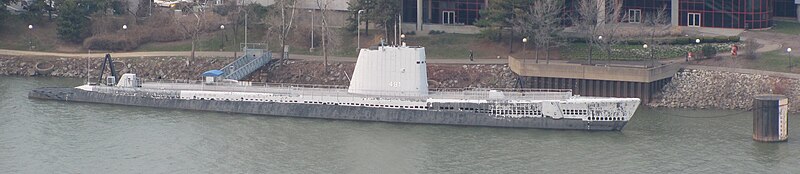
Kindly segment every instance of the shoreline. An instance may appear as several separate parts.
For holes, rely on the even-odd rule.
[[[779,75],[750,74],[717,70],[681,69],[652,101],[643,105],[659,108],[718,109],[751,110],[754,95],[772,93],[785,95],[789,98],[790,112],[800,112],[800,94],[800,80]],[[349,85],[349,77],[355,67],[353,62],[332,62],[325,68],[319,60],[291,60],[277,60],[263,67],[244,79],[247,81],[274,83],[316,84],[329,85]],[[199,57],[192,60],[186,57],[153,57],[145,59],[132,57],[114,58],[117,62],[119,74],[133,72],[144,80],[201,80],[200,74],[205,71],[225,66],[232,58]],[[431,88],[515,88],[517,76],[507,65],[453,64],[432,64],[427,69]],[[65,77],[72,78],[86,78],[87,58],[15,56],[0,56],[0,75]],[[90,58],[90,77],[95,81],[102,58]]]
[[[274,83],[316,84],[327,85],[349,85],[349,77],[352,73],[355,65],[353,62],[332,62],[325,68],[319,60],[275,60],[246,77],[243,81]],[[203,81],[200,75],[207,70],[218,69],[228,64],[233,59],[225,57],[221,58],[213,57],[198,57],[193,60],[186,57],[149,57],[145,59],[134,57],[113,58],[118,74],[129,73],[136,73],[138,77],[146,81],[169,80]],[[516,83],[516,76],[507,65],[487,64],[455,64],[444,63],[440,64],[430,64],[427,69],[431,88],[513,88]],[[87,78],[87,58],[14,56],[8,56],[0,55],[0,75],[33,76],[43,76],[81,78]],[[96,81],[103,58],[88,58],[89,68],[89,78]],[[107,76],[110,71],[104,71]]]

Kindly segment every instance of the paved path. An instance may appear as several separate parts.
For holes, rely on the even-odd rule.
[[[694,65],[686,65],[686,68],[689,69],[703,70],[718,71],[732,72],[736,73],[749,74],[763,75],[779,77],[787,78],[800,79],[800,74],[788,73],[769,71],[758,70],[750,69],[735,68],[723,67],[712,66]]]
[[[60,57],[101,57],[105,56],[106,52],[94,53],[66,53],[48,52],[28,51],[14,50],[0,49],[0,55],[25,56],[37,56]],[[157,51],[155,52],[129,52],[111,53],[113,57],[158,57],[181,56],[188,56],[192,53],[188,51]],[[434,64],[507,64],[507,58],[503,58],[501,59],[475,59],[475,61],[470,61],[467,59],[428,59],[428,62]],[[195,55],[199,57],[233,57],[235,52],[195,51]],[[322,61],[324,57],[320,56],[292,54],[288,58],[295,60],[317,60]],[[356,57],[333,57],[329,56],[329,61],[334,62],[356,62]],[[237,52],[236,55],[242,55],[242,52]],[[278,56],[281,54],[273,54]]]

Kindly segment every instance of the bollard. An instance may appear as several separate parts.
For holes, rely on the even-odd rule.
[[[788,137],[788,98],[782,95],[768,94],[764,94],[755,96],[755,100],[753,102],[753,137],[754,141],[769,142],[786,141]]]

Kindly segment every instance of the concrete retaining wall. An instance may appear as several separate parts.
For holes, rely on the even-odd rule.
[[[523,60],[509,56],[509,65],[514,72],[522,76],[528,76],[575,79],[600,80],[612,81],[635,82],[639,82],[648,83],[672,77],[682,66],[679,64],[671,64],[650,68],[631,66],[596,66],[566,63],[552,63],[548,64],[527,62],[523,62]]]

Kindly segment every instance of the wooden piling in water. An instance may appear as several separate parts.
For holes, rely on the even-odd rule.
[[[786,141],[788,137],[788,98],[782,95],[768,94],[754,96],[755,100],[753,102],[753,139],[757,141],[767,142]]]

